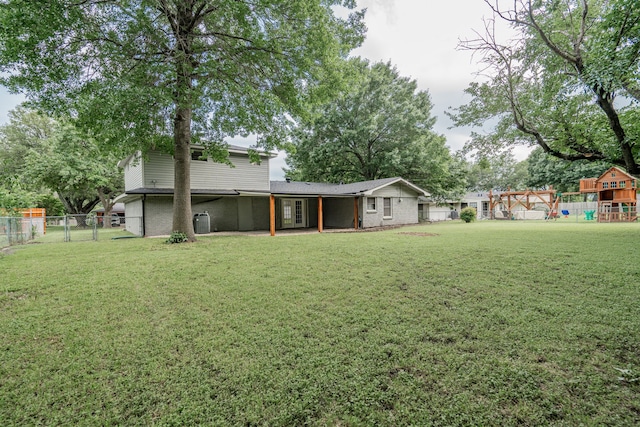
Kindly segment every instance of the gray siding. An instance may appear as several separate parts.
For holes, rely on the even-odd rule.
[[[144,162],[140,160],[140,156],[138,152],[127,164],[126,164],[124,168],[125,186],[125,191],[126,191],[143,187],[143,178]]]
[[[214,163],[210,160],[206,161],[192,161],[191,180],[192,188],[201,189],[206,189],[210,188],[219,189],[258,190],[269,191],[269,174],[268,159],[264,158],[260,165],[252,164],[247,156],[232,154],[228,157],[234,167],[223,164]]]
[[[171,156],[162,154],[157,152],[150,152],[144,163],[144,183],[143,187],[150,188],[173,188],[174,182],[174,170],[173,159]]]
[[[191,189],[244,190],[269,191],[269,160],[265,157],[259,165],[251,163],[247,155],[231,154],[229,158],[234,167],[223,164],[215,163],[210,160],[204,161],[191,161]],[[151,152],[144,166],[144,187],[151,188],[173,188],[174,178],[174,164],[171,156],[157,152]]]

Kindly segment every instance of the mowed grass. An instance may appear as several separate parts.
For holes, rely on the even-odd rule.
[[[37,236],[33,241],[37,243],[56,243],[65,242],[65,234],[63,226],[56,226],[48,225],[45,234]],[[84,227],[73,226],[70,230],[68,236],[71,242],[89,241],[94,239],[94,231],[92,226]],[[98,240],[103,239],[107,240],[115,236],[132,235],[125,230],[124,226],[121,227],[100,228],[97,230]]]
[[[640,262],[638,247],[640,224],[493,221],[467,224],[453,222],[366,233],[331,233],[266,237],[228,236],[201,237],[194,245],[166,245],[162,239],[133,239],[28,245],[0,258],[0,425],[229,425],[233,426],[504,425],[634,425],[640,423]]]

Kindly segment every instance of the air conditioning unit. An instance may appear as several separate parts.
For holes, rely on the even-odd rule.
[[[210,217],[207,211],[203,213],[198,213],[194,214],[193,222],[194,228],[194,232],[197,234],[206,234],[210,232]]]

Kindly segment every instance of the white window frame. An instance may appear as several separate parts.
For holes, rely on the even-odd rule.
[[[383,200],[383,218],[385,219],[389,219],[393,218],[393,207],[392,198],[390,197],[384,197]],[[386,203],[388,200],[388,205],[389,215],[387,215],[387,208]]]
[[[366,197],[365,204],[366,202],[366,211],[369,212],[377,212],[377,201],[375,197]],[[373,209],[370,209],[370,205],[369,201],[372,200],[373,202]]]

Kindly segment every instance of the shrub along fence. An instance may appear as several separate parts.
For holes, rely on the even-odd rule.
[[[99,231],[105,233],[109,228],[113,233],[124,232],[127,219],[133,224],[141,224],[141,218],[112,217],[105,220],[101,217],[91,214],[83,215],[49,216],[42,218],[0,217],[0,247],[36,242],[40,243],[89,241],[98,240]]]

